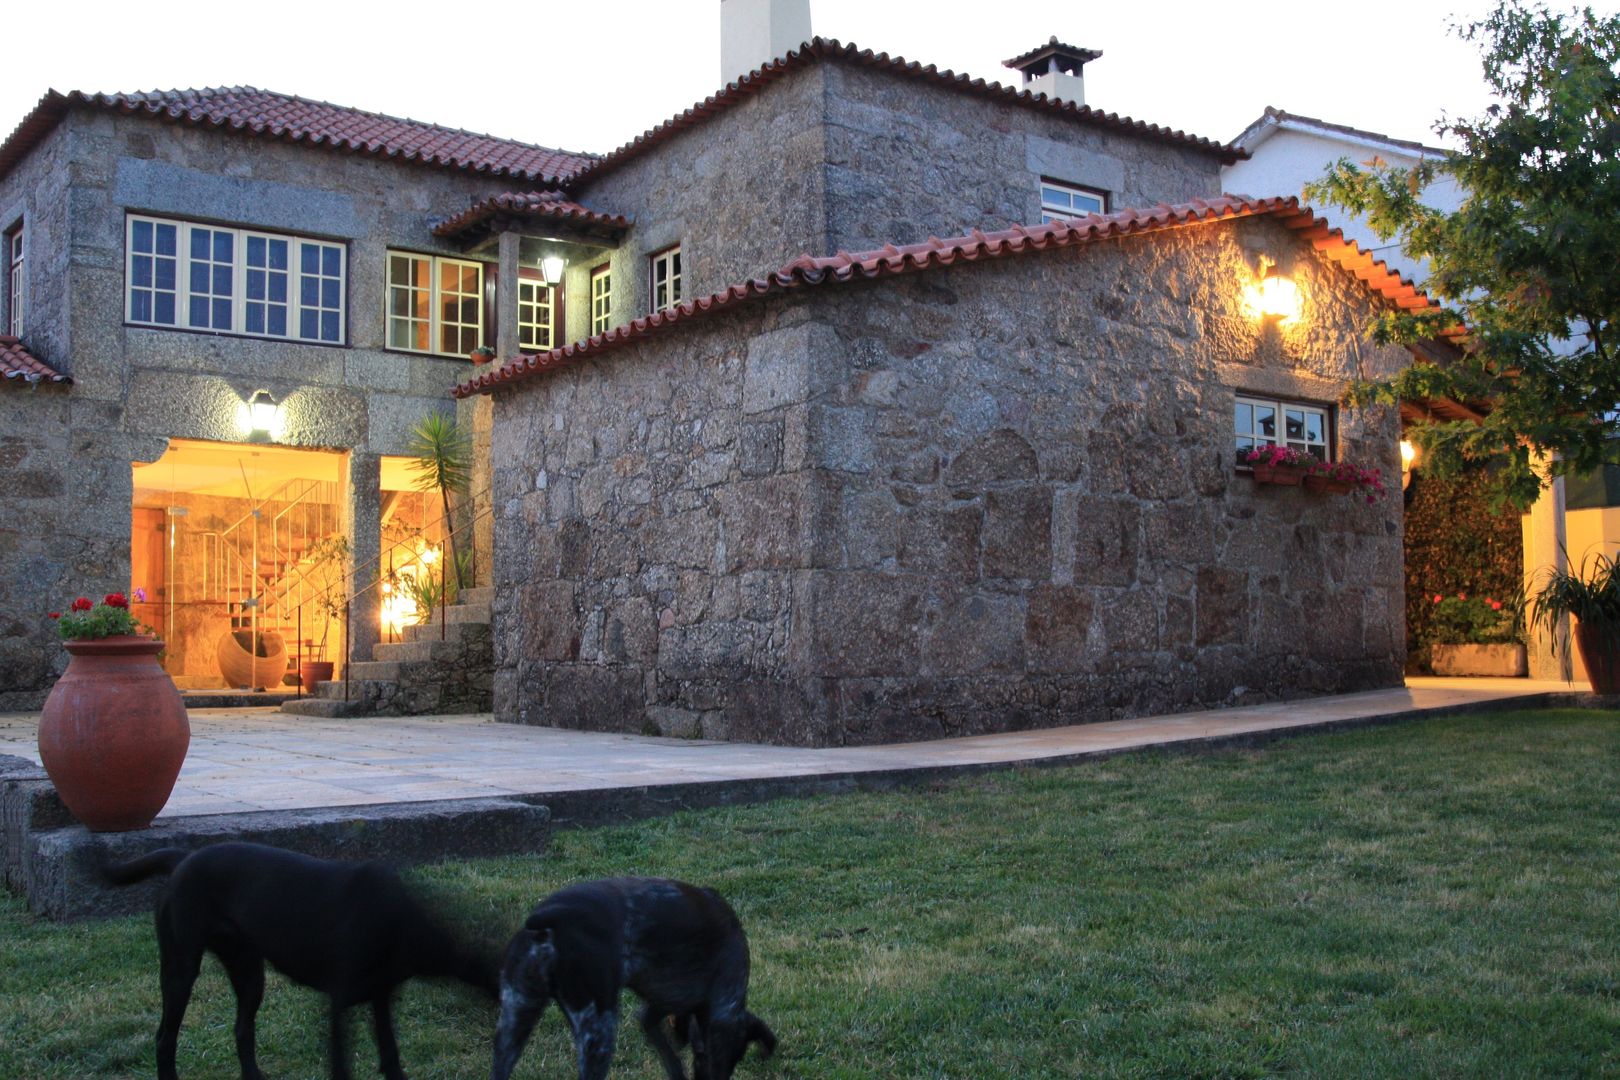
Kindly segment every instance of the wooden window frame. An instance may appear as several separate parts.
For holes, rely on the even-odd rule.
[[[484,345],[490,338],[491,306],[488,302],[485,285],[494,276],[490,265],[478,260],[391,248],[386,251],[384,298],[384,350],[412,354],[467,359],[472,349]],[[395,258],[428,263],[428,348],[394,344],[393,325],[397,318],[414,326],[424,321],[414,315],[394,315],[392,299],[396,290],[420,291],[415,284],[399,285],[392,279]],[[475,299],[478,305],[477,323],[443,320],[444,295],[442,270],[446,267],[474,267],[480,275],[473,291],[455,294]],[[473,346],[463,351],[445,351],[442,346],[444,332],[451,327],[475,327],[478,336]]]
[[[1334,428],[1334,414],[1331,406],[1254,394],[1238,393],[1235,398],[1233,419],[1234,451],[1239,467],[1248,467],[1243,458],[1248,451],[1258,446],[1283,445],[1310,453],[1325,462],[1333,462]],[[1247,429],[1238,427],[1243,408],[1255,409],[1268,408],[1273,409],[1274,425],[1279,419],[1282,425],[1281,437],[1263,434],[1256,413],[1251,411]],[[1304,438],[1290,438],[1287,429],[1289,411],[1300,412],[1305,434]],[[1313,415],[1321,417],[1320,439],[1310,438],[1308,418]]]
[[[613,288],[611,263],[603,263],[593,268],[590,273],[590,336],[594,337],[608,332],[612,327],[612,300]]]
[[[684,301],[684,280],[681,244],[676,244],[649,255],[649,310],[654,313],[675,307]],[[670,294],[665,303],[659,303],[658,293],[661,285],[667,286]],[[659,274],[661,267],[665,275],[664,281],[660,283]]]

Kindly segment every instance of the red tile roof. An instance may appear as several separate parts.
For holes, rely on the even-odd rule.
[[[548,184],[591,163],[595,157],[335,105],[248,87],[105,94],[49,92],[0,147],[0,176],[6,175],[75,106],[156,117],[168,121],[356,153]]]
[[[1059,42],[1054,34],[1047,43],[1018,56],[1002,62],[1004,67],[1019,69],[1035,61],[1049,56],[1064,55],[1079,58],[1084,64],[1100,58],[1103,51],[1076,47]]]
[[[611,170],[681,132],[693,128],[726,109],[749,98],[768,85],[809,64],[827,61],[866,67],[943,86],[1000,103],[1065,116],[1093,126],[1104,127],[1212,153],[1226,163],[1248,157],[1241,148],[1085,106],[945,70],[817,36],[779,60],[769,62],[710,97],[564,178],[569,188]]]
[[[509,192],[475,202],[470,208],[437,225],[433,230],[435,236],[454,237],[476,229],[492,219],[508,215],[515,216],[543,218],[572,225],[586,226],[613,234],[622,234],[633,222],[624,216],[593,211],[555,191],[532,191],[523,193]]]
[[[723,291],[639,319],[600,335],[542,354],[521,356],[454,388],[456,398],[482,393],[629,345],[664,330],[768,296],[797,288],[912,273],[962,262],[974,262],[1250,216],[1269,215],[1310,243],[1316,252],[1352,274],[1365,288],[1404,310],[1439,306],[1414,285],[1319,217],[1295,197],[1254,198],[1230,194],[1215,199],[1064,220],[942,240],[936,238],[902,247],[891,245],[877,251],[821,257],[803,256],[767,276],[736,284]]]
[[[43,381],[62,383],[71,383],[71,378],[58,372],[29,352],[16,336],[0,335],[0,375],[9,380],[19,379],[32,383]]]

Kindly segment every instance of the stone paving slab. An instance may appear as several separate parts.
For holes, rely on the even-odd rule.
[[[191,816],[626,789],[916,770],[924,771],[1060,761],[1148,746],[1231,739],[1455,709],[1577,701],[1569,684],[1515,679],[1411,679],[1405,688],[1255,706],[919,743],[824,749],[810,749],[606,734],[494,723],[490,716],[324,719],[290,716],[267,709],[199,709],[191,711],[191,751],[160,821]],[[37,761],[37,714],[0,714],[0,752]]]

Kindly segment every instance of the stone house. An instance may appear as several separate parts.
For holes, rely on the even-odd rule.
[[[719,93],[605,157],[573,154],[251,90],[48,98],[0,148],[0,229],[19,252],[10,303],[0,444],[12,482],[0,494],[0,703],[38,696],[61,665],[40,613],[68,598],[162,579],[174,631],[213,618],[199,645],[306,554],[283,539],[336,533],[352,540],[351,590],[444,545],[400,475],[411,424],[434,407],[455,408],[477,433],[472,517],[480,578],[494,588],[496,715],[524,722],[830,745],[1063,723],[1235,700],[1387,685],[1401,677],[1400,507],[1256,485],[1233,463],[1239,446],[1270,440],[1396,472],[1396,418],[1335,407],[1347,378],[1400,361],[1361,340],[1360,327],[1377,306],[1428,301],[1292,200],[1223,197],[1220,175],[1240,149],[1086,107],[1080,70],[1098,55],[1053,42],[1009,62],[1026,85],[1007,88],[816,38],[759,65]],[[243,563],[242,528],[208,498],[288,524],[237,596],[209,596],[196,551]],[[1267,264],[1294,282],[1302,309],[1283,323],[1244,306]],[[349,660],[364,661],[389,624],[378,593],[352,613]],[[502,358],[479,375],[465,356],[484,344]],[[261,390],[280,413],[253,420]]]

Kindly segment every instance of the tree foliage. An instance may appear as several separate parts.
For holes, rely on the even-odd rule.
[[[1449,476],[1468,462],[1496,464],[1493,494],[1523,507],[1534,501],[1546,478],[1620,460],[1620,326],[1620,49],[1620,16],[1598,16],[1589,8],[1560,14],[1516,0],[1505,0],[1484,20],[1456,28],[1462,38],[1481,44],[1485,77],[1496,100],[1480,118],[1439,121],[1434,130],[1458,140],[1460,152],[1405,168],[1375,160],[1358,165],[1344,159],[1306,190],[1307,198],[1333,204],[1364,217],[1383,240],[1398,239],[1410,254],[1428,261],[1431,273],[1424,287],[1444,308],[1384,314],[1371,330],[1375,341],[1414,344],[1463,327],[1462,356],[1443,362],[1419,360],[1390,379],[1358,383],[1349,394],[1352,404],[1438,398],[1492,403],[1485,421],[1424,422],[1414,428],[1428,468]],[[1455,212],[1438,211],[1420,201],[1425,187],[1446,177],[1454,178],[1466,199]]]

